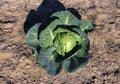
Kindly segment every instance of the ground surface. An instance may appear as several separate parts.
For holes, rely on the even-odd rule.
[[[120,0],[58,0],[45,0],[45,1],[41,6],[42,0],[0,0],[0,84],[120,84]],[[43,20],[46,16],[48,17],[52,12],[62,10],[65,8],[69,8],[73,9],[73,8],[77,10],[81,16],[81,19],[87,19],[91,21],[95,26],[95,30],[91,33],[90,32],[89,37],[91,44],[90,54],[90,58],[89,62],[86,67],[82,68],[77,71],[73,73],[69,73],[67,74],[63,72],[54,77],[49,76],[42,68],[38,67],[39,66],[36,58],[32,57],[32,52],[31,48],[26,45],[25,42],[25,35],[24,31],[27,32],[27,29],[33,25],[37,22],[46,22]],[[31,10],[31,9],[35,9],[36,10]]]

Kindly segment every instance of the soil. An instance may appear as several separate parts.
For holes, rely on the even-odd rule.
[[[0,0],[0,84],[120,84],[120,0],[58,0],[43,0],[30,0]],[[49,75],[39,66],[38,61],[35,57],[32,56],[32,51],[31,47],[27,46],[25,42],[25,34],[29,29],[32,26],[36,23],[41,22],[42,22],[46,25],[43,26],[46,26],[48,22],[48,18],[52,13],[56,11],[65,10],[65,9],[72,10],[75,14],[75,11],[82,16],[77,18],[82,19],[86,19],[90,20],[95,27],[94,31],[88,35],[90,42],[90,52],[89,50],[90,57],[89,62],[85,67],[81,68],[75,72],[71,73],[66,73],[62,71],[61,73],[54,77]]]

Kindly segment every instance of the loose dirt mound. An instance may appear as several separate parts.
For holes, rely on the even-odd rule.
[[[120,0],[58,0],[43,0],[46,2],[42,3],[42,0],[3,0],[1,1],[0,2],[0,84],[120,84]],[[90,58],[89,62],[86,67],[82,68],[77,71],[73,73],[66,73],[62,72],[56,76],[54,77],[49,76],[43,69],[39,67],[38,62],[36,58],[32,57],[32,52],[31,48],[26,45],[25,40],[25,28],[28,28],[33,25],[37,22],[42,21],[44,22],[44,20],[40,20],[49,14],[62,8],[76,9],[78,11],[82,18],[80,19],[87,19],[91,21],[95,26],[95,30],[90,34],[89,33],[89,37],[91,44],[90,54]],[[40,7],[43,10],[39,10]],[[45,15],[41,13],[46,13]],[[40,18],[41,19],[36,19],[36,18]],[[30,9],[35,9],[33,10]],[[45,11],[48,10],[47,12]],[[31,14],[32,11],[32,16]],[[41,15],[40,17],[38,16]]]

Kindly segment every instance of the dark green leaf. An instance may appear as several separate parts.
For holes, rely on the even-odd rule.
[[[84,51],[86,52],[84,53],[88,52],[88,51],[90,47],[89,43],[90,45],[89,40],[86,33],[77,28],[72,29],[77,33],[79,34],[82,39],[81,40],[81,46],[83,50]]]
[[[71,59],[65,59],[67,60],[63,61],[63,68],[67,71],[69,71],[70,63],[71,63]]]
[[[55,75],[59,73],[61,69],[61,64],[60,63],[56,63],[54,60],[54,54],[53,53],[56,49],[53,47],[46,49],[42,49],[41,48],[40,53],[38,57],[39,62],[42,67],[51,75]]]
[[[74,56],[70,58],[65,60],[63,63],[64,68],[69,72],[71,72],[75,71],[80,68],[81,68],[87,64],[88,62],[88,57],[85,58]]]
[[[58,18],[62,21],[64,25],[67,25],[72,26],[70,25],[79,26],[80,24],[80,20],[77,18],[70,12],[66,10],[67,11],[62,11],[54,13],[51,17],[57,17]]]
[[[42,24],[39,23],[35,25],[28,31],[28,33],[26,35],[26,43],[30,46],[34,47],[38,47],[39,43],[38,38],[38,32],[39,26]]]
[[[84,20],[80,22],[81,24],[80,23],[80,28],[82,31],[89,32],[93,30],[94,28],[90,21],[86,20]]]
[[[52,23],[48,25],[47,28],[46,28],[41,32],[39,36],[40,38],[39,43],[40,47],[45,48],[49,47],[53,45],[53,41],[55,37],[53,33],[54,28],[55,29],[57,25],[61,24],[61,21],[57,19],[57,20],[52,21],[54,22],[50,22]]]

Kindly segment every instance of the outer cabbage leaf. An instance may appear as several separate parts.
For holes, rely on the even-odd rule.
[[[77,33],[79,34],[82,39],[81,40],[81,46],[84,51],[85,49],[85,53],[88,52],[88,51],[90,47],[90,43],[88,37],[86,33],[77,28],[72,29]]]
[[[65,69],[66,70],[69,72],[71,72],[75,71],[80,68],[84,67],[88,62],[88,58],[90,58],[86,56],[86,58],[84,57],[85,58],[74,56],[70,58],[65,60],[63,63],[63,66]]]
[[[94,27],[91,23],[91,22],[87,20],[84,20],[79,23],[81,23],[80,28],[81,30],[85,32],[89,32],[93,30],[94,28]]]
[[[38,59],[40,64],[49,74],[54,76],[55,75],[59,73],[61,69],[61,64],[60,63],[56,63],[54,60],[54,56],[53,52],[56,50],[55,47],[53,47],[46,49],[42,49],[40,50],[40,54],[38,55]]]
[[[26,37],[26,43],[30,46],[34,47],[38,47],[39,43],[38,38],[38,31],[39,27],[41,24],[42,23],[37,23],[39,24],[36,24],[27,32]]]
[[[65,25],[67,25],[72,26],[70,25],[79,26],[80,24],[80,20],[76,17],[70,12],[66,10],[67,11],[62,11],[54,13],[53,14],[51,17],[56,17],[60,19],[64,24]]]
[[[52,23],[48,25],[47,28],[46,28],[42,31],[41,32],[39,36],[40,40],[39,38],[39,43],[40,47],[45,48],[47,48],[53,45],[53,41],[55,37],[53,33],[53,31],[56,27],[58,25],[63,23],[59,20],[57,19],[55,20],[52,22],[50,22]]]

